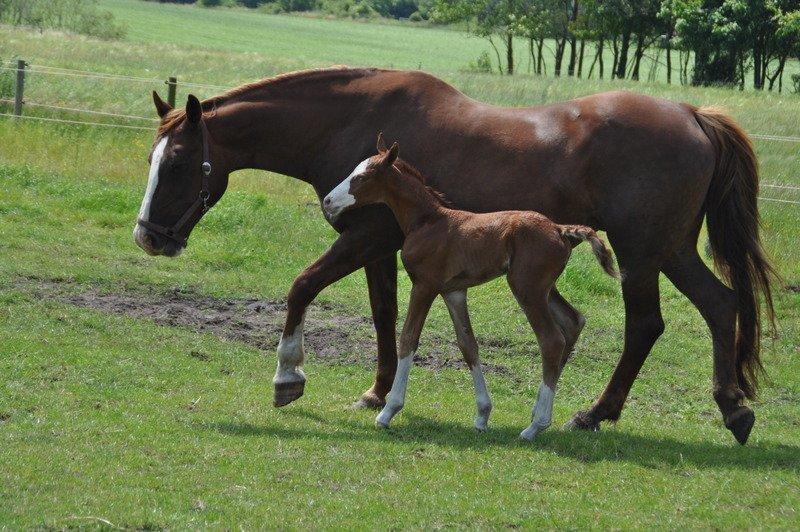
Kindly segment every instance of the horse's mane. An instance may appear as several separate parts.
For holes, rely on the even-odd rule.
[[[209,98],[201,102],[203,112],[213,112],[219,105],[250,92],[265,88],[282,87],[297,81],[306,82],[324,79],[329,81],[338,78],[347,80],[376,73],[381,69],[367,68],[352,68],[341,65],[329,67],[301,70],[285,73],[244,84],[228,90],[220,95]],[[181,108],[174,108],[162,120],[157,131],[157,138],[171,131],[185,120],[186,116],[185,109]]]
[[[401,173],[412,177],[424,185],[426,192],[436,199],[439,204],[445,207],[451,207],[452,205],[443,193],[427,185],[427,179],[418,169],[399,157],[395,160],[394,165]]]

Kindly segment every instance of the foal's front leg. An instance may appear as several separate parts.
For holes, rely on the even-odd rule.
[[[397,368],[391,390],[387,398],[386,405],[376,418],[376,425],[382,427],[388,427],[392,419],[402,408],[404,404],[410,370],[413,363],[413,355],[417,349],[422,328],[433,301],[437,295],[436,291],[415,284],[412,288],[408,312],[400,338]]]
[[[455,330],[459,347],[472,375],[476,398],[477,412],[475,420],[475,428],[480,431],[485,431],[492,408],[491,398],[486,384],[479,359],[478,348],[471,325],[466,302],[466,290],[450,292],[442,295],[448,308]]]

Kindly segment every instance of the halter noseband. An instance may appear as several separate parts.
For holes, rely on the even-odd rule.
[[[185,247],[187,244],[188,236],[181,236],[181,231],[192,216],[200,209],[203,214],[209,210],[208,201],[210,197],[209,186],[209,180],[212,170],[210,159],[210,153],[207,126],[201,117],[200,123],[203,147],[203,161],[201,167],[202,175],[201,188],[198,197],[175,224],[169,227],[160,225],[146,220],[137,219],[137,224],[149,230],[166,237],[171,240]]]

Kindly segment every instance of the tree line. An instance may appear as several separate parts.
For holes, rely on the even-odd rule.
[[[471,32],[488,39],[495,51],[499,69],[513,75],[516,64],[514,38],[522,38],[528,41],[529,63],[536,74],[547,74],[546,52],[553,54],[552,73],[556,76],[591,76],[638,80],[642,75],[642,60],[648,53],[655,64],[665,66],[669,84],[676,76],[680,82],[701,85],[731,85],[744,88],[746,77],[751,74],[753,87],[757,89],[782,89],[784,71],[788,61],[800,58],[800,0],[437,0],[430,15],[435,21],[467,24]],[[611,64],[606,64],[606,52],[611,54]],[[796,74],[794,81],[799,86],[800,80]]]

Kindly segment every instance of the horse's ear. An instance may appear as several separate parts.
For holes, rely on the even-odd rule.
[[[377,151],[382,154],[383,153],[387,151],[387,149],[385,141],[382,132],[378,132],[377,143]]]
[[[398,157],[399,150],[399,146],[397,142],[394,142],[391,146],[386,153],[384,160],[386,165],[392,165]]]
[[[200,101],[193,95],[189,93],[187,100],[186,111],[186,115],[188,119],[191,123],[198,123],[202,117],[202,107]]]
[[[155,105],[159,117],[163,119],[170,110],[174,109],[167,102],[163,101],[155,90],[152,93],[153,101]]]

